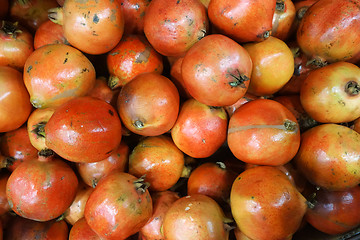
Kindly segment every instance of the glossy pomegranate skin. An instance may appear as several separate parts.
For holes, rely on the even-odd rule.
[[[219,32],[230,37],[236,41],[241,43],[248,42],[257,42],[265,40],[271,35],[272,25],[272,20],[275,12],[276,0],[259,1],[259,0],[211,0],[208,6],[208,13],[210,21]]]
[[[20,72],[13,68],[6,66],[0,66],[0,132],[6,132],[14,130],[18,128],[25,123],[30,114],[32,110],[29,93],[26,88],[24,84],[21,72]]]
[[[236,222],[240,230],[251,239],[257,239],[261,240],[272,239],[286,239],[292,236],[299,228],[302,220],[307,210],[306,199],[289,180],[287,176],[278,168],[270,166],[260,166],[248,169],[238,175],[232,186],[230,198],[231,211]]]
[[[360,163],[358,160],[360,157],[360,134],[350,128],[341,125],[328,123],[315,126],[301,134],[301,144],[299,150],[294,158],[294,162],[298,170],[305,176],[308,181],[316,186],[332,191],[339,191],[348,189],[357,185],[360,183]]]
[[[354,64],[347,62],[342,61],[333,63],[318,69],[311,71],[301,85],[300,94],[300,100],[303,107],[310,117],[319,122],[326,123],[337,123],[350,122],[360,117],[360,112],[359,101],[360,96],[359,92],[360,86],[360,68]]]
[[[65,39],[63,30],[61,25],[56,24],[49,20],[45,21],[47,22],[42,23],[36,31],[34,37],[34,48],[36,49],[42,46],[49,44],[60,44],[58,43],[68,44],[67,40]]]
[[[157,136],[166,133],[173,127],[179,112],[180,100],[179,92],[171,80],[164,76],[154,72],[139,74],[123,87],[122,87],[117,100],[117,110],[124,126],[132,132],[144,136]]]
[[[358,213],[360,206],[360,186],[355,186],[355,187],[348,189],[344,191],[328,191],[324,189],[320,189],[319,191],[315,191],[315,197],[311,200],[314,204],[314,208],[308,209],[305,219],[314,227],[320,231],[332,235],[339,234],[343,234],[357,227],[360,223],[360,217]]]
[[[178,0],[152,0],[147,8],[144,20],[144,32],[151,45],[161,54],[165,56],[182,56],[188,50],[206,34],[208,29],[208,20],[205,7],[201,3],[200,1],[188,0],[176,1]]]
[[[152,201],[151,195],[147,189],[143,187],[143,181],[130,174],[122,172],[114,171],[100,181],[94,191],[90,196],[85,207],[85,218],[91,229],[99,235],[99,236],[110,240],[125,239],[139,231],[151,217],[153,212]]]
[[[69,101],[57,108],[45,126],[45,145],[67,160],[75,162],[95,162],[100,161],[110,156],[115,149],[119,146],[122,137],[121,132],[121,123],[118,115],[115,109],[108,103],[100,99],[86,96],[84,97],[75,98]]]
[[[87,223],[85,218],[84,217],[75,222],[75,223],[72,227],[69,233],[69,240],[101,240],[100,236],[97,235],[90,227]]]
[[[203,194],[208,196],[215,200],[220,204],[224,204],[229,200],[231,187],[234,181],[238,174],[230,169],[226,167],[225,163],[221,162],[207,162],[202,164],[193,170],[190,174],[190,176],[187,182],[187,191],[188,195],[199,194]],[[214,183],[214,178],[216,180]]]
[[[204,158],[209,157],[217,151],[226,140],[228,117],[224,108],[220,107],[218,108],[209,106],[198,101],[192,98],[190,98],[182,104],[178,117],[171,131],[172,138],[177,147],[186,154],[195,158]]]
[[[224,106],[233,104],[242,97],[244,96],[249,86],[253,66],[251,58],[248,52],[239,44],[230,38],[220,34],[213,34],[203,37],[199,42],[195,43],[191,49],[185,55],[181,67],[181,74],[186,89],[193,98],[202,103],[211,106]]]
[[[7,169],[11,171],[15,170],[22,162],[26,161],[31,160],[37,157],[38,151],[36,148],[34,148],[30,141],[26,125],[24,125],[12,131],[6,132],[0,139],[0,152],[4,155],[12,159],[8,162]]]
[[[108,83],[112,90],[113,89],[121,87],[138,75],[142,73],[151,72],[155,72],[161,74],[163,70],[163,59],[161,55],[153,48],[145,37],[145,36],[138,34],[137,35],[133,34],[134,35],[129,35],[123,36],[118,45],[113,48],[107,55],[107,66],[109,71],[110,77]]]
[[[286,42],[293,32],[292,31],[292,25],[296,17],[296,9],[294,4],[292,0],[277,0],[276,3],[275,13],[274,14],[272,24],[273,22],[272,29],[272,36],[276,37]]]
[[[243,105],[236,110],[229,120],[228,135],[227,139],[228,145],[232,153],[240,160],[247,163],[262,165],[267,165],[276,166],[284,164],[290,161],[294,157],[298,150],[300,145],[300,135],[299,126],[295,116],[284,106],[278,102],[268,99],[262,99],[258,98]]]
[[[164,217],[167,211],[171,206],[174,202],[180,198],[177,192],[170,191],[163,191],[159,192],[154,192],[151,194],[153,202],[153,215],[146,224],[140,231],[141,235],[146,239],[164,239],[162,228]]]
[[[6,21],[2,21],[0,25],[0,65],[13,67],[22,72],[24,67],[25,62],[34,49],[33,45],[34,43],[33,35],[24,27],[15,22]]]
[[[328,62],[347,61],[355,63],[360,59],[360,39],[358,38],[360,26],[359,16],[360,10],[360,1],[356,0],[355,1],[343,0],[339,1],[335,0],[319,0],[308,8],[297,30],[297,41],[302,51],[310,58],[320,62]]]
[[[164,191],[169,189],[176,184],[181,177],[185,161],[183,152],[175,145],[170,136],[164,135],[154,136],[145,138],[139,141],[139,142],[133,149],[129,157],[129,173],[137,177],[145,176],[150,185],[149,189],[153,191]]]
[[[86,95],[94,86],[96,77],[95,68],[88,58],[81,52],[74,47],[63,44],[49,44],[35,50],[27,59],[25,63],[23,77],[25,85],[30,95],[30,101],[35,108],[57,107],[69,100],[77,97]]]
[[[174,61],[171,63],[170,74],[170,78],[177,88],[182,99],[187,99],[192,97],[186,88],[182,75],[182,67],[183,57],[177,57],[179,58],[174,57],[174,59],[168,61]]]
[[[182,197],[174,202],[167,211],[164,217],[163,228],[163,232],[165,239],[172,240],[192,239],[203,240],[228,240],[229,234],[224,225],[225,217],[223,210],[216,202],[216,201],[209,197],[201,194],[195,194]]]
[[[87,185],[84,182],[80,181],[79,182],[77,190],[76,195],[72,203],[69,207],[63,214],[64,219],[68,224],[73,225],[80,219],[84,217],[84,211],[86,203],[90,195],[94,190],[94,188]]]
[[[259,96],[270,96],[274,94],[278,91],[289,81],[293,74],[294,70],[294,59],[292,51],[285,42],[275,37],[270,36],[269,38],[261,42],[249,43],[245,44],[244,47],[248,52],[252,60],[253,64],[249,87],[247,92]]]
[[[152,0],[120,0],[125,23],[124,30],[124,35],[131,34],[143,34],[144,32],[144,19],[146,10],[151,1]]]
[[[37,221],[48,221],[60,217],[71,204],[75,197],[78,181],[77,177],[71,167],[64,161],[56,156],[52,155],[48,157],[40,156],[36,159],[22,163],[14,170],[9,178],[6,186],[9,203],[13,211],[22,217]]]
[[[96,162],[89,162],[91,163],[81,162],[76,164],[77,171],[85,183],[89,186],[95,188],[97,184],[103,177],[107,175],[111,172],[117,170],[115,171],[120,171],[124,172],[127,171],[129,159],[129,155],[130,149],[126,142],[121,141],[117,149],[108,157],[100,161]]]
[[[115,47],[123,36],[124,28],[124,17],[121,9],[121,5],[120,1],[106,0],[101,1],[91,0],[83,1],[67,0],[64,4],[61,10],[57,14],[62,16],[55,16],[56,22],[60,23],[63,27],[65,37],[71,45],[88,54],[97,55],[106,53]]]

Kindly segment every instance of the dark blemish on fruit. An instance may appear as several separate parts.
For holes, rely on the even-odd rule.
[[[66,57],[63,63],[64,64],[68,61],[68,57],[67,59]]]
[[[93,18],[93,21],[96,25],[98,23],[100,19],[99,18],[96,13]]]
[[[126,198],[126,196],[125,195],[121,195],[117,200],[117,201],[124,202]]]
[[[111,116],[114,116],[114,112],[111,110],[108,111]]]
[[[135,62],[135,63],[139,63],[139,64],[148,62],[149,56],[150,58],[151,48],[147,46],[146,46],[144,51],[139,53],[136,57]]]
[[[346,104],[341,98],[339,101],[338,99],[338,103],[343,106],[347,105]]]
[[[194,22],[195,21],[191,18],[187,16],[185,16],[185,17],[189,23],[188,26],[191,26]]]
[[[83,69],[82,69],[81,73],[88,72],[89,72],[89,69],[85,68]]]
[[[32,65],[30,65],[27,70],[27,74],[28,72],[29,74],[32,69],[33,68]]]

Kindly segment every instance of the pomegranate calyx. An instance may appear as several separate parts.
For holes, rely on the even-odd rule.
[[[4,21],[4,19],[1,23],[0,31],[4,32],[6,35],[10,36],[15,39],[16,39],[17,35],[23,32],[18,28],[18,22],[13,23],[8,21]]]
[[[308,207],[308,208],[312,209],[315,208],[315,207],[317,203],[316,196],[317,196],[316,192],[312,192],[314,193],[311,193],[306,201],[306,203]]]
[[[47,149],[43,149],[38,152],[39,159],[40,158],[45,158],[43,159],[51,157],[56,154],[54,152],[54,151],[50,149],[46,148]]]
[[[56,8],[52,8],[48,10],[48,18],[53,22],[60,25],[63,25],[63,9],[62,7],[58,7]]]
[[[350,81],[346,83],[345,88],[345,92],[350,96],[355,96],[359,94],[360,92],[360,86],[357,82],[353,81]]]
[[[120,87],[120,81],[119,77],[115,76],[113,76],[113,75],[109,77],[108,82],[108,86],[111,87],[109,88],[113,90],[119,87]]]
[[[150,183],[146,182],[145,183],[145,179],[146,175],[141,176],[139,179],[138,179],[133,182],[136,190],[139,194],[143,194],[147,191],[145,190],[150,187]]]
[[[36,134],[39,138],[42,137],[40,138],[45,138],[45,128],[44,130],[46,123],[47,122],[41,122],[33,126],[34,127],[31,131],[31,132]]]
[[[232,87],[238,87],[238,86],[242,88],[246,88],[245,81],[249,81],[251,79],[244,74],[241,74],[239,70],[237,68],[236,70],[236,74],[230,73],[229,74],[229,75],[236,80],[229,82],[229,85]]]
[[[220,169],[225,170],[226,168],[226,167],[225,163],[221,162],[216,162],[216,164]]]

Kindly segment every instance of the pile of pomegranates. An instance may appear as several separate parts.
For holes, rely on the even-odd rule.
[[[0,239],[131,240],[284,240],[348,238],[360,235],[360,0],[0,0]]]

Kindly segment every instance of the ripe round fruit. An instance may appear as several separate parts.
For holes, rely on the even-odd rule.
[[[298,151],[300,143],[300,135],[299,126],[295,116],[284,106],[278,102],[268,99],[256,99],[245,104],[238,108],[230,118],[228,130],[228,145],[231,151],[238,159],[247,163],[262,165],[269,165],[273,166],[282,165],[290,161]]]
[[[337,62],[315,70],[311,71],[302,84],[300,91],[300,101],[305,111],[316,121],[324,123],[335,123],[350,122],[360,117],[360,68],[352,63],[344,62]]]
[[[73,201],[77,192],[78,180],[76,174],[68,164],[58,157],[53,155],[49,156],[40,156],[36,159],[30,160],[22,163],[14,170],[8,180],[6,188],[7,197],[12,210],[17,214],[22,217],[38,221],[48,221],[56,218],[63,214]]]
[[[122,137],[121,132],[121,123],[118,115],[115,109],[108,103],[99,99],[91,97],[78,97],[69,101],[57,108],[45,126],[45,143],[47,147],[51,149],[59,155],[67,160],[75,162],[95,162],[100,161],[110,156],[116,149],[119,145]]]
[[[180,100],[179,92],[171,80],[164,76],[157,73],[144,73],[137,76],[120,89],[121,90],[118,96],[117,109],[121,119],[126,128],[137,134],[145,136],[155,136],[160,135],[170,130],[173,126],[177,118],[179,110]]]
[[[310,182],[316,186],[331,190],[344,190],[355,186],[360,183],[360,134],[353,130],[347,127],[335,124],[323,124],[314,127],[304,132],[301,136],[301,144],[299,150],[294,159],[297,168],[307,179]]]
[[[233,104],[245,95],[249,85],[253,65],[249,54],[241,45],[229,38],[220,34],[213,34],[205,37],[193,45],[190,50],[186,53],[181,66],[181,73],[185,87],[191,96],[201,103],[211,106],[225,106]]]
[[[83,52],[95,55],[108,52],[115,47],[123,36],[124,28],[124,18],[121,7],[120,1],[108,0],[104,0],[100,1],[94,0],[79,1],[75,0],[66,0],[62,8],[49,9],[49,16],[50,20],[63,26],[64,36],[70,44]]]
[[[50,44],[37,49],[28,57],[25,63],[23,76],[25,85],[30,95],[30,103],[36,108],[57,107],[69,100],[75,97],[86,95],[95,85],[95,68],[86,56],[81,52],[73,47],[63,44]]]
[[[269,166],[260,166],[248,169],[243,172],[237,177],[232,186],[230,198],[231,212],[240,230],[251,239],[265,240],[272,239],[284,239],[293,235],[299,228],[307,209],[306,200],[289,180],[287,176],[282,171],[275,167]]]
[[[31,112],[32,108],[30,101],[30,97],[28,92],[25,87],[21,73],[13,68],[5,66],[0,66],[0,132],[7,132],[18,128],[25,123]]]

